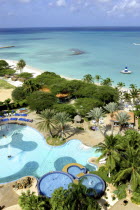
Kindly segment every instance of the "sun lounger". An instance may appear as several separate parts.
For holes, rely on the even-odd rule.
[[[17,120],[21,121],[25,121],[25,119],[24,118],[20,118]]]
[[[105,164],[107,162],[105,161],[99,161],[100,164]]]
[[[3,119],[0,120],[4,122],[6,121],[9,121],[9,119],[7,118]]]
[[[17,113],[16,112],[14,116],[19,116],[21,115]]]
[[[10,118],[10,120],[17,120],[19,118]]]

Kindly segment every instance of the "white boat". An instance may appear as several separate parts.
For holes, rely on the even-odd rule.
[[[133,43],[133,45],[140,45],[140,43]]]
[[[120,73],[127,74],[131,74],[132,72],[131,70],[130,72],[126,66],[125,69],[121,71],[120,72]]]

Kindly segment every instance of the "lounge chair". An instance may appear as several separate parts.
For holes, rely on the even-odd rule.
[[[26,121],[26,119],[22,118],[17,119],[21,121]]]
[[[14,116],[19,116],[21,115],[17,113],[16,112]]]
[[[10,120],[17,120],[19,118],[10,118]]]
[[[4,122],[6,121],[9,121],[9,119],[7,118],[3,119],[0,120]]]

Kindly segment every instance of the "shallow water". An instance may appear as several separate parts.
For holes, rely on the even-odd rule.
[[[101,75],[102,78],[111,77],[115,84],[120,81],[125,82],[127,86],[132,83],[136,84],[140,87],[140,78],[139,80],[140,66],[139,58],[140,52],[140,45],[135,45],[132,43],[140,43],[140,28],[94,28],[68,29],[64,28],[60,29],[56,28],[30,28],[26,29],[0,29],[0,46],[5,46],[14,45],[15,48],[0,49],[0,58],[3,58],[11,60],[15,60],[24,59],[26,63],[32,66],[43,70],[56,72],[58,74],[73,78],[77,78],[81,79],[85,74],[91,74],[94,76],[97,74]],[[127,65],[133,72],[131,75],[121,74],[120,71]],[[84,53],[77,55],[73,55],[73,49],[84,52]]]

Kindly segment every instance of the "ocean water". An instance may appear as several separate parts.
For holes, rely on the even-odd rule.
[[[132,83],[137,84],[140,88],[140,81],[139,77],[140,71],[140,45],[135,45],[132,43],[140,43],[140,28],[132,27],[134,28],[113,28],[108,28],[35,28],[13,29],[0,29],[0,46],[5,46],[14,45],[14,48],[0,49],[0,59],[8,59],[15,60],[24,59],[27,64],[45,71],[51,71],[68,77],[80,79],[86,74],[90,74],[94,76],[98,74],[103,78],[110,77],[116,85],[119,82],[124,82],[128,86]],[[129,69],[134,72],[129,75],[119,73],[127,65]],[[78,55],[73,55],[72,49],[83,51],[85,53]]]

